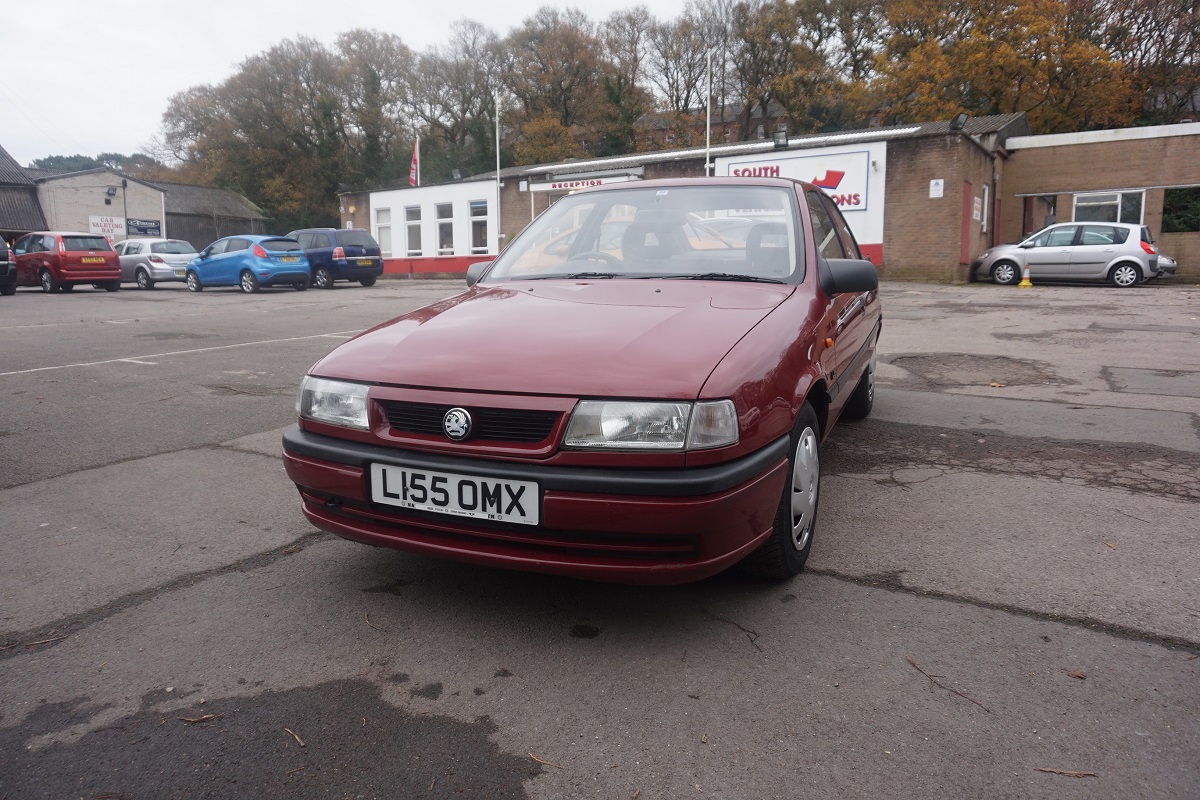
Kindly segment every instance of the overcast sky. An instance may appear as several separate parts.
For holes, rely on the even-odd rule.
[[[459,0],[446,4],[414,0],[292,0],[287,4],[260,0],[202,0],[147,3],[124,0],[13,0],[6,2],[0,44],[0,144],[23,166],[48,155],[96,155],[102,152],[135,153],[158,134],[169,97],[194,85],[220,83],[233,73],[241,61],[281,41],[303,35],[331,44],[339,33],[355,28],[368,28],[396,34],[415,52],[447,43],[452,21],[466,18],[476,20],[503,36],[543,5],[560,5],[539,0]],[[675,18],[683,8],[683,0],[592,0],[575,4],[598,22],[614,11],[644,3],[659,19]]]

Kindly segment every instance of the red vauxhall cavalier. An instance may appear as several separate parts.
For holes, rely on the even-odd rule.
[[[538,218],[493,262],[472,266],[463,293],[377,326],[344,344],[312,367],[298,394],[299,425],[284,434],[285,468],[302,496],[304,514],[317,527],[355,541],[487,565],[613,581],[668,584],[701,579],[739,563],[758,575],[785,579],[802,570],[812,544],[819,497],[821,444],[839,418],[863,418],[872,408],[876,343],[882,327],[876,270],[862,255],[838,208],[818,187],[790,180],[761,178],[648,181],[587,189],[562,198]]]

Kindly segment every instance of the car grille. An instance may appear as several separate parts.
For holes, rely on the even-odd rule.
[[[475,423],[470,439],[531,443],[541,442],[550,435],[558,419],[558,411],[545,411],[467,407]],[[447,411],[456,406],[449,405],[394,401],[380,401],[392,428],[398,432],[445,437],[443,419]]]

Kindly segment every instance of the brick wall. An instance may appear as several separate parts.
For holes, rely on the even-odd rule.
[[[966,242],[967,262],[989,246],[993,221],[987,206],[993,205],[994,193],[991,188],[993,161],[990,155],[965,136],[947,135],[890,142],[888,148],[884,227],[883,275],[892,279],[947,281],[965,280],[968,266],[962,257],[964,199],[965,183],[971,183],[966,210],[968,220]],[[930,181],[943,180],[943,197],[930,198]],[[979,222],[971,218],[975,197],[980,199],[981,211]],[[987,204],[983,202],[983,186],[989,186]],[[988,230],[983,230],[983,214],[988,214]]]

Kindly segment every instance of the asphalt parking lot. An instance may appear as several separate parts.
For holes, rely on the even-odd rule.
[[[655,588],[601,585],[445,563],[345,542],[309,527],[278,459],[298,380],[314,361],[356,331],[460,290],[451,281],[384,281],[368,289],[188,293],[182,286],[49,296],[27,288],[0,300],[0,798],[376,797],[381,798],[796,798],[800,797],[1179,798],[1200,795],[1200,286],[1153,284],[1129,290],[1080,286],[999,287],[885,283],[878,398],[871,419],[838,427],[827,442],[820,518],[808,572],[786,584],[762,584],[731,572],[689,587]]]

